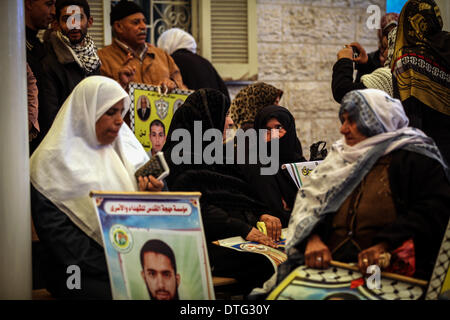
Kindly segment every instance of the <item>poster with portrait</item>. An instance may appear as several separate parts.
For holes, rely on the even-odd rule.
[[[146,192],[118,193],[98,192],[90,192],[97,210],[102,233],[113,298],[117,300],[208,300],[215,299],[212,280],[201,217],[199,198],[201,193],[159,192],[150,193]]]
[[[443,238],[442,242],[430,281],[427,292],[426,299],[429,300],[441,299],[442,300],[450,300],[450,220],[449,220],[446,231]]]
[[[193,91],[187,90],[175,89],[169,92],[164,92],[160,87],[148,85],[140,83],[131,82],[129,86],[129,93],[131,101],[130,111],[130,124],[132,131],[148,153],[154,146],[156,151],[160,151],[165,142],[165,140],[173,115],[177,109],[183,104],[186,99]]]
[[[292,163],[283,164],[281,168],[287,170],[296,185],[298,189],[301,189],[306,180],[308,179],[309,175],[322,161],[308,161],[304,162]]]
[[[417,300],[423,295],[426,289],[426,282],[414,278],[389,276],[381,273],[379,285],[375,287],[368,285],[368,280],[363,278],[362,274],[355,267],[341,263],[337,263],[326,269],[316,269],[305,266],[299,266],[293,271],[272,291],[268,297],[269,300]]]
[[[282,229],[282,233],[279,241],[276,242],[278,248],[273,248],[259,243],[245,240],[239,236],[223,239],[213,242],[218,245],[228,247],[240,251],[247,251],[261,254],[267,257],[270,261],[276,270],[278,266],[285,261],[286,261],[287,257],[286,253],[284,252],[286,237],[287,228]]]

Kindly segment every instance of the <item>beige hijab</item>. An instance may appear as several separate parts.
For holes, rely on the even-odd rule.
[[[76,86],[59,111],[50,130],[40,145],[33,154],[30,161],[31,182],[36,189],[47,198],[69,217],[74,223],[90,237],[102,244],[101,235],[97,216],[93,201],[89,196],[90,190],[113,191],[137,191],[138,187],[134,175],[136,168],[144,164],[148,159],[145,151],[126,124],[123,124],[115,141],[109,145],[100,145],[96,137],[95,125],[98,119],[112,106],[120,100],[124,100],[124,115],[127,111],[130,104],[128,95],[116,81],[102,76],[92,76],[86,78]]]

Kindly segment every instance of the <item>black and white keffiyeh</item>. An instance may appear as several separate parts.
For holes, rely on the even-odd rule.
[[[74,55],[74,58],[85,71],[89,74],[95,71],[101,63],[101,62],[97,54],[97,49],[90,35],[86,35],[85,39],[80,43],[76,44],[72,44],[69,39],[65,36],[58,30],[58,35],[63,42],[69,47]]]

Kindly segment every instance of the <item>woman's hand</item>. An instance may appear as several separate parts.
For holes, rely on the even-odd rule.
[[[140,177],[138,178],[139,186],[139,190],[142,191],[161,191],[164,186],[163,182],[158,180],[154,177],[150,175],[151,176],[145,177]]]
[[[368,61],[368,56],[364,48],[357,42],[353,42],[349,45],[352,47],[355,47],[358,51],[359,52],[359,56],[358,57],[353,59],[356,63],[361,64],[366,64]]]
[[[358,266],[362,274],[366,274],[367,268],[368,266],[373,265],[378,265],[380,257],[380,255],[386,252],[388,247],[386,243],[380,243],[378,244],[373,246],[360,252],[358,256]]]
[[[258,242],[259,243],[275,248],[277,248],[277,246],[275,242],[270,238],[260,231],[253,227],[246,237],[245,239],[248,241]]]
[[[322,241],[318,235],[312,234],[307,243],[305,253],[305,263],[308,267],[322,269],[328,268],[330,264],[331,260],[331,253],[329,249]]]
[[[282,227],[280,219],[276,217],[272,216],[268,214],[264,214],[260,216],[260,221],[264,222],[266,226],[267,234],[270,238],[276,241],[279,241],[281,236],[281,231]]]

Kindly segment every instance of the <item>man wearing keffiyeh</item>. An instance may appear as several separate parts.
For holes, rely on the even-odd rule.
[[[46,43],[48,48],[48,52],[43,60],[43,66],[45,74],[43,86],[44,102],[40,108],[39,119],[41,130],[40,140],[42,140],[52,124],[55,117],[65,100],[70,94],[75,86],[83,79],[88,76],[100,74],[100,67],[101,63],[97,53],[97,49],[92,39],[88,33],[88,29],[93,25],[93,18],[90,14],[90,8],[86,0],[58,0],[56,3],[56,29],[50,35]]]

